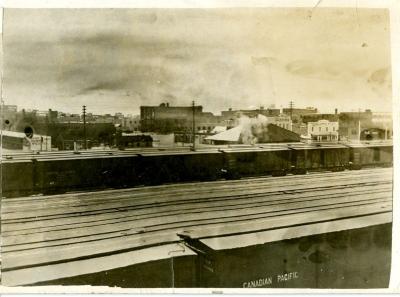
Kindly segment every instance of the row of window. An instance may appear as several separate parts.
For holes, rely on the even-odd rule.
[[[205,126],[202,127],[198,126],[197,129],[198,130],[206,130],[210,131],[210,130],[214,128],[210,126],[207,127]]]
[[[336,127],[335,126],[332,127],[334,132],[335,130],[336,132]],[[319,132],[323,131],[322,130],[322,127],[319,127]],[[312,125],[311,130],[312,131],[314,131],[314,127]],[[327,126],[326,129],[327,133],[329,130],[329,129]]]

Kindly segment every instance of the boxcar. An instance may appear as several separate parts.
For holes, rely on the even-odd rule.
[[[290,169],[290,151],[285,145],[276,145],[274,146],[267,146],[263,147],[226,149],[220,150],[224,153],[225,169],[228,171],[228,175],[232,177],[250,176],[270,174],[275,175],[285,175]]]
[[[34,181],[33,179],[35,167],[33,160],[18,161],[8,160],[3,160],[1,165],[2,183],[2,195],[5,197],[10,197],[23,196],[33,194]]]
[[[391,166],[393,161],[393,146],[391,143],[384,142],[380,143],[361,143],[347,144],[350,149],[350,160],[352,167],[356,168],[360,168],[364,166]]]
[[[142,183],[148,185],[153,185],[165,183],[189,181],[210,180],[215,180],[220,176],[223,165],[223,158],[220,152],[213,150],[214,151],[201,152],[145,152],[140,155],[140,165],[139,178]]]
[[[198,254],[199,267],[198,284],[201,287],[226,288],[385,288],[389,286],[391,254],[391,223],[357,229],[353,229],[285,240],[238,248],[233,248],[235,239],[231,238],[232,246],[224,248],[223,244],[218,247],[223,248],[216,250],[204,244],[199,247],[203,252]],[[204,239],[203,244],[208,242]]]
[[[340,144],[292,144],[289,146],[292,150],[292,165],[294,173],[304,173],[309,170],[330,170],[335,171],[340,170],[344,170],[349,163],[350,157],[350,153],[348,147]]]

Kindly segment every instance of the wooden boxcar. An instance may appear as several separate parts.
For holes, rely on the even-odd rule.
[[[350,149],[350,160],[352,167],[357,168],[372,166],[391,166],[393,161],[393,146],[391,142],[382,142],[378,143],[362,143],[346,144]]]
[[[350,156],[348,147],[340,144],[292,144],[289,146],[292,150],[292,166],[295,173],[304,173],[310,170],[321,170],[321,169],[334,171],[339,170],[344,170],[345,166],[349,165],[349,160]]]
[[[391,224],[383,224],[363,228],[346,230],[271,242],[268,242],[269,238],[258,237],[260,244],[264,239],[267,243],[236,248],[235,245],[241,246],[243,239],[233,237],[229,240],[207,239],[200,241],[204,244],[196,247],[203,252],[198,254],[199,269],[198,282],[199,287],[226,288],[352,288],[387,288],[389,284],[391,255]]]

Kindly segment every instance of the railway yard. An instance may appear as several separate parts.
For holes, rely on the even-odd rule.
[[[128,287],[386,287],[390,269],[390,236],[392,217],[392,168],[367,168],[360,170],[348,170],[337,172],[314,172],[306,175],[262,176],[239,179],[180,183],[112,190],[72,192],[61,194],[3,198],[2,205],[2,283],[7,286],[60,284],[69,285],[85,284]],[[264,261],[270,259],[267,265],[250,265]],[[380,277],[368,278],[374,270]],[[311,244],[303,240],[314,237]],[[350,255],[357,252],[357,260]],[[354,264],[344,266],[341,261]],[[358,276],[349,278],[352,273]]]

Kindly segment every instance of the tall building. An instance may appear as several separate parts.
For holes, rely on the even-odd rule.
[[[140,123],[142,132],[155,132],[162,133],[185,132],[189,132],[193,130],[193,114],[194,112],[195,126],[195,132],[206,131],[210,131],[220,123],[220,117],[216,116],[209,112],[203,112],[203,106],[171,106],[167,103],[163,103],[158,106],[140,106]]]

